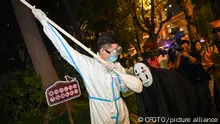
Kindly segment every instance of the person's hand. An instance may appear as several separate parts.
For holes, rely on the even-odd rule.
[[[184,57],[188,57],[190,55],[186,52],[182,52],[182,54]]]
[[[178,52],[177,53],[177,59],[179,60],[183,54],[184,53]]]
[[[115,68],[115,64],[111,62],[108,62],[106,65],[106,67],[110,70],[114,70]]]
[[[40,22],[45,19],[46,15],[42,10],[38,9],[35,8],[35,6],[32,8],[32,12],[34,15]]]
[[[118,72],[122,73],[123,71],[123,69],[120,63],[118,62],[115,63],[115,68]]]
[[[214,45],[214,51],[213,51],[216,55],[219,54],[219,51],[216,45]]]
[[[196,58],[195,58],[191,56],[186,52],[183,52],[182,54],[183,56],[188,58],[191,62],[195,63],[199,63]]]

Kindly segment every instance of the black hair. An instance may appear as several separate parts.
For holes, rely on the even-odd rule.
[[[217,28],[213,28],[212,31],[215,35],[216,33],[219,32],[220,32],[220,27],[215,27]]]
[[[192,53],[193,53],[200,52],[196,50],[196,44],[199,43],[201,44],[199,40],[197,40],[193,42],[192,43],[191,49]]]
[[[106,33],[102,33],[100,37],[99,37],[97,41],[97,45],[98,51],[105,45],[110,45],[116,43],[118,43],[120,40],[116,35],[110,32],[104,32]]]
[[[176,62],[177,57],[176,56],[176,51],[171,48],[169,48],[168,51],[168,62],[172,62],[172,63]]]
[[[159,55],[166,55],[167,53],[167,51],[165,50],[160,50],[159,53]]]
[[[179,38],[177,39],[176,39],[175,43],[179,44],[178,45],[183,41]]]

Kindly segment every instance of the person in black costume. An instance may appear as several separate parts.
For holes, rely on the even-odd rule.
[[[138,107],[138,116],[141,117],[189,117],[195,117],[198,115],[197,110],[198,102],[197,95],[191,82],[190,82],[179,74],[177,72],[166,69],[155,68],[150,66],[147,62],[145,58],[144,61],[136,63],[134,67],[134,72],[137,77],[141,78],[139,71],[137,71],[136,65],[141,63],[146,65],[146,67],[140,67],[144,70],[141,72],[147,72],[145,71],[149,68],[150,71],[153,79],[153,83],[149,86],[144,86],[142,92],[136,94],[136,98]],[[147,79],[151,76],[147,75],[146,76]]]
[[[183,51],[178,54],[177,57],[177,67],[176,71],[182,75],[184,77],[190,81],[193,85],[198,95],[199,101],[199,115],[197,116],[204,117],[208,117],[210,113],[211,104],[210,103],[210,92],[208,84],[209,77],[208,76],[204,69],[203,69],[201,61],[201,54],[200,56],[201,45],[199,41],[196,41],[192,43],[192,51],[191,53],[190,45],[189,41],[183,40],[179,45],[182,50],[183,48]]]

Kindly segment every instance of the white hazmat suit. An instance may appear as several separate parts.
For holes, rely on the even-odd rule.
[[[53,44],[60,53],[62,57],[76,69],[80,74],[84,80],[84,84],[86,88],[89,95],[90,110],[91,122],[93,124],[130,124],[128,110],[125,103],[120,96],[120,91],[127,91],[128,89],[118,75],[112,71],[109,70],[100,62],[97,59],[91,58],[80,53],[73,49],[57,31],[54,27],[53,27],[45,20],[43,16],[45,16],[43,12],[39,10],[34,9],[33,12],[36,18],[40,21],[43,26],[43,29],[48,38],[52,41]],[[125,69],[119,64],[115,64],[117,69],[123,71],[120,73],[125,73]]]

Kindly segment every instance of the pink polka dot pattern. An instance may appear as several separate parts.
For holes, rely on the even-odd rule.
[[[73,99],[79,97],[81,94],[80,88],[79,84],[77,80],[73,80],[71,81],[58,81],[53,85],[48,88],[47,89],[45,93],[47,100],[48,105],[50,106],[54,106],[62,103]]]

